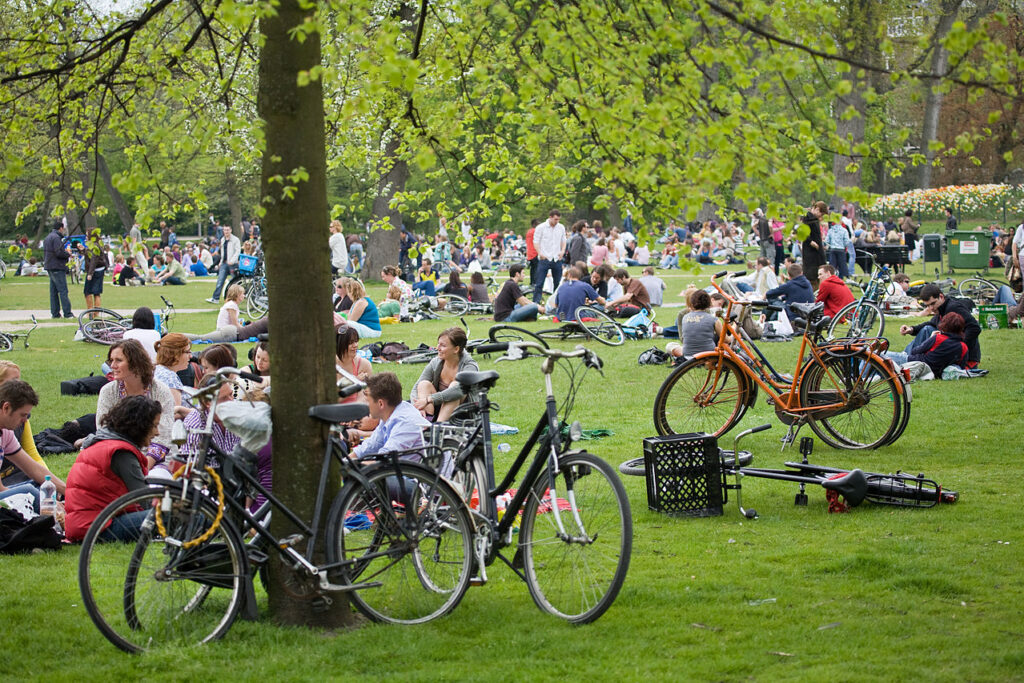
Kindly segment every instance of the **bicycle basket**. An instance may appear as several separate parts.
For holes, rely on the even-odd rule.
[[[671,515],[694,517],[719,516],[723,514],[723,500],[719,451],[716,437],[703,434],[683,434],[644,438],[643,444],[648,503],[650,509]]]
[[[258,257],[253,255],[243,253],[239,255],[238,268],[238,273],[243,276],[250,277],[254,275],[258,264]]]

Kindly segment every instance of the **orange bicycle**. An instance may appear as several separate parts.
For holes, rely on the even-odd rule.
[[[822,335],[831,319],[822,315],[823,304],[790,304],[800,316],[793,325],[804,327],[796,367],[791,375],[779,373],[736,322],[732,310],[739,303],[723,291],[715,280],[727,274],[723,271],[712,277],[711,283],[728,301],[715,350],[699,353],[673,370],[659,389],[654,402],[654,423],[659,435],[699,432],[719,436],[729,431],[755,402],[760,386],[780,420],[791,427],[786,440],[792,443],[799,428],[806,424],[829,446],[844,449],[873,449],[892,443],[902,434],[909,420],[912,392],[894,363],[880,355],[889,346],[885,338],[834,339],[825,342]],[[768,302],[752,302],[756,306],[766,306]]]

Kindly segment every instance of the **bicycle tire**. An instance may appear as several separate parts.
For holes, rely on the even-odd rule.
[[[589,306],[579,306],[575,313],[575,320],[589,336],[604,344],[611,346],[618,346],[624,343],[625,337],[621,326],[613,320],[604,312]]]
[[[998,287],[994,283],[982,278],[976,277],[972,277],[966,279],[959,283],[957,290],[960,296],[967,298],[979,305],[987,305],[993,302],[998,291]]]
[[[122,339],[124,334],[130,327],[130,322],[126,321],[116,321],[99,318],[87,321],[81,328],[84,338],[91,342],[106,345],[110,345]]]
[[[175,481],[130,492],[108,505],[91,525],[84,539],[79,561],[79,585],[88,614],[104,636],[119,649],[134,653],[162,646],[191,646],[221,638],[233,624],[243,599],[243,581],[251,580],[244,546],[232,524],[223,519],[211,538],[190,549],[166,543],[155,524],[154,511],[168,493],[170,509],[162,512],[163,525],[170,537],[182,542],[195,538],[200,531],[208,529],[217,512],[216,504],[195,490],[182,498],[182,486]],[[135,542],[100,542],[99,535],[115,517],[135,511],[148,511]]]
[[[603,460],[585,451],[561,455],[553,491],[563,491],[570,508],[559,512],[565,532],[574,540],[568,540],[559,532],[554,510],[550,510],[549,475],[544,470],[533,485],[524,506],[519,545],[525,578],[532,598],[541,610],[575,624],[591,623],[598,618],[611,606],[621,589],[630,563],[633,531],[630,505],[624,487],[611,466]]]
[[[826,339],[830,340],[838,338],[875,338],[883,336],[885,327],[885,317],[881,309],[874,302],[862,300],[852,302],[840,309],[832,319],[828,327]]]
[[[87,321],[97,319],[102,319],[114,321],[123,321],[126,317],[112,310],[100,307],[95,307],[84,310],[78,317],[79,327],[83,327]]]
[[[801,379],[800,402],[804,408],[841,402],[846,398],[847,405],[855,404],[840,411],[808,411],[808,424],[818,437],[832,447],[842,449],[873,449],[888,444],[900,424],[903,411],[907,409],[905,392],[897,384],[900,380],[892,375],[887,367],[875,358],[862,353],[844,357],[826,356],[822,363],[814,362],[808,365]]]
[[[712,356],[688,361],[674,370],[663,382],[656,395],[654,405],[654,422],[656,430],[660,436],[698,432],[719,436],[727,432],[742,418],[747,406],[748,387],[746,377],[732,360],[719,356]]]
[[[327,527],[327,556],[329,564],[343,564],[338,571],[345,583],[380,584],[350,591],[350,598],[359,611],[375,622],[398,624],[419,624],[444,616],[459,603],[469,586],[473,554],[472,522],[459,494],[434,471],[416,464],[401,462],[402,479],[416,497],[414,509],[401,510],[399,502],[392,500],[391,484],[399,496],[392,464],[374,466],[362,472],[368,485],[355,478],[346,485],[332,504]],[[346,529],[346,520],[361,519],[359,527]],[[395,516],[385,510],[384,506],[390,507]]]
[[[496,324],[489,329],[488,336],[491,342],[533,341],[539,343],[545,348],[549,348],[547,341],[542,337],[529,330],[508,324]]]
[[[246,290],[246,311],[250,321],[259,319],[265,316],[269,310],[269,302],[264,278],[254,278]]]
[[[630,476],[646,476],[646,470],[645,459],[642,455],[641,457],[630,459],[623,462],[618,466],[618,470],[622,474]]]
[[[8,352],[13,350],[14,345],[14,341],[11,337],[4,333],[0,333],[0,353]]]
[[[578,328],[576,321],[571,321],[558,328],[539,330],[535,334],[542,339],[556,341],[566,341],[574,339],[585,339],[590,336],[583,330]]]
[[[444,317],[455,317],[465,315],[471,310],[471,304],[467,299],[459,295],[451,294],[437,297],[446,299],[445,307],[436,311],[437,314]]]

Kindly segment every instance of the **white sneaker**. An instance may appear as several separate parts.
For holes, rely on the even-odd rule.
[[[216,304],[218,303],[218,300],[211,297],[212,298],[208,298],[204,300],[209,303]]]

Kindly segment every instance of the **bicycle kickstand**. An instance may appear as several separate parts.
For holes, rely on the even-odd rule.
[[[797,435],[804,424],[802,419],[794,422],[789,425],[786,435],[783,436],[781,440],[782,445],[780,451],[796,442]]]
[[[808,455],[812,454],[814,441],[812,437],[803,437],[800,441],[800,452],[802,456],[802,464],[808,464]],[[799,492],[796,494],[794,504],[798,506],[808,506],[808,497],[805,491],[806,484],[802,482],[799,485]]]

